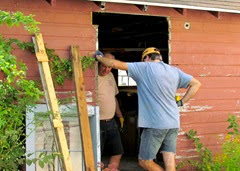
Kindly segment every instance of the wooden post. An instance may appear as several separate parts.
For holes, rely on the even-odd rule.
[[[62,159],[62,164],[65,171],[72,171],[72,164],[70,156],[66,138],[65,135],[61,117],[59,109],[58,103],[55,92],[51,75],[48,61],[48,57],[46,53],[44,44],[43,39],[41,34],[36,34],[33,38],[36,56],[38,60],[39,69],[45,95],[47,103],[48,109],[52,111],[52,115],[50,117],[51,124],[55,127],[53,132],[56,136],[57,146],[59,149],[62,156],[63,157],[59,157]]]
[[[88,113],[87,108],[86,98],[84,84],[83,76],[82,65],[79,53],[79,47],[77,46],[71,46],[71,52],[73,63],[73,67],[75,83],[76,94],[77,104],[78,113],[79,117],[80,131],[81,134],[84,153],[84,155],[86,171],[95,171],[94,158],[93,151],[91,134],[90,129]]]

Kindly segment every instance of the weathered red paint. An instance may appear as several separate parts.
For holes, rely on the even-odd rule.
[[[224,65],[239,65],[240,63],[240,59],[238,54],[227,55],[221,54],[211,54],[197,53],[193,54],[185,53],[180,53],[176,52],[178,53],[172,53],[172,63],[175,64],[175,63],[179,65],[180,64],[188,64],[190,63],[196,65],[213,65],[217,66]]]
[[[220,109],[212,110],[197,111],[182,112],[180,117],[182,122],[182,126],[184,124],[198,124],[206,123],[206,120],[214,122],[225,122],[227,119],[228,114],[233,114],[235,113],[234,109],[236,108],[231,109],[227,110]]]
[[[183,70],[188,73],[191,72],[192,75],[198,77],[239,77],[240,75],[240,73],[239,66],[235,65],[224,65],[220,66],[216,65],[198,65],[187,64],[183,65],[176,65]]]

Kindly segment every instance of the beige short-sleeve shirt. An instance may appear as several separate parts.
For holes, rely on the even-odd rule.
[[[98,76],[98,93],[97,98],[98,96],[97,103],[100,109],[100,120],[104,120],[113,118],[115,114],[116,106],[115,95],[118,94],[118,89],[113,74],[110,72],[108,75],[104,76]]]

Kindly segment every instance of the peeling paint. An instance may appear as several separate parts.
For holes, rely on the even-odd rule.
[[[198,155],[186,156],[175,155],[177,156],[174,158],[179,159],[184,159],[193,158],[200,157]]]
[[[93,102],[92,93],[91,91],[85,91],[86,98],[86,102]],[[62,95],[66,95],[73,94],[76,92],[72,91],[57,91],[56,94],[60,95],[61,94]]]
[[[186,137],[187,138],[178,138],[179,141],[186,141],[190,140]],[[195,137],[200,139],[204,137],[205,136],[202,136],[198,135],[200,136],[195,136]],[[190,125],[190,127],[191,127],[191,126]]]
[[[187,133],[183,131],[182,132],[178,132],[178,135],[185,135]]]
[[[231,113],[238,115],[239,115],[240,114],[240,110],[239,112],[237,111]],[[238,117],[240,116],[236,116]]]
[[[194,111],[205,111],[207,109],[211,109],[214,107],[212,106],[205,105],[203,106],[191,106],[191,109],[194,109]]]
[[[188,108],[189,110],[189,105],[188,104],[190,103],[185,103],[182,107],[178,108],[180,109],[180,112],[189,112],[189,111]]]
[[[227,89],[223,92],[231,92],[235,93],[237,91],[232,89],[233,90],[231,90]]]
[[[201,135],[197,136],[194,136],[200,139],[204,137],[205,136],[199,136]]]
[[[213,107],[214,106],[209,106],[205,105],[203,106],[191,106],[191,109],[194,109],[194,111],[205,111],[207,109],[212,109]]]
[[[56,94],[74,94],[76,92],[72,91],[55,91]]]
[[[204,111],[210,109],[211,109],[214,107],[212,106],[205,105],[201,106],[190,106],[190,104],[189,103],[185,103],[187,104],[183,104],[185,105],[179,108],[180,112],[189,112],[200,111]],[[185,116],[187,114],[181,114],[181,116]]]
[[[190,150],[183,149],[185,150],[179,150],[182,152],[195,152],[197,150],[195,149],[188,149]]]
[[[177,140],[183,142],[184,141],[188,141],[190,139],[184,138],[180,138]]]
[[[220,140],[221,140],[225,139],[225,135],[223,134],[219,134],[218,136]]]
[[[209,76],[210,74],[210,72],[206,73],[207,74],[203,73],[205,74],[200,74],[201,77]]]
[[[237,107],[240,107],[240,100],[237,100]]]

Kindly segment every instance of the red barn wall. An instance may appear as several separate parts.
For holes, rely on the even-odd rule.
[[[186,72],[192,75],[201,81],[202,87],[195,97],[181,109],[181,128],[178,143],[177,158],[180,160],[190,156],[194,156],[193,145],[186,137],[185,133],[192,129],[197,130],[202,142],[215,152],[219,148],[222,141],[228,125],[226,121],[229,113],[239,115],[240,103],[240,36],[240,14],[220,13],[220,19],[205,11],[189,10],[183,15],[179,13],[173,8],[166,8],[149,6],[147,12],[143,12],[136,5],[106,3],[106,7],[105,12],[161,16],[165,16],[169,18],[170,24],[170,38],[169,42],[170,48],[170,63],[180,68]],[[12,11],[21,11],[25,14],[34,14],[37,21],[41,22],[40,29],[47,47],[55,49],[58,54],[64,58],[68,58],[70,45],[79,45],[81,55],[86,55],[95,51],[97,42],[96,31],[92,24],[91,11],[102,11],[95,3],[77,0],[57,0],[56,6],[50,6],[45,0],[33,1],[22,0],[16,1],[5,0],[0,2],[1,10]],[[15,53],[19,56],[19,59],[26,63],[29,68],[28,77],[34,79],[39,79],[39,74],[35,56],[27,52],[22,52],[16,49]],[[31,41],[31,37],[21,29],[17,28],[9,29],[1,27],[1,33],[8,37],[16,37],[22,40]],[[89,69],[84,73],[84,77],[86,90],[92,93],[93,100],[95,96],[95,71]],[[74,89],[73,81],[68,81],[65,85],[57,88],[57,92],[66,92]],[[184,26],[185,22],[190,23],[190,28],[185,30]]]
[[[43,0],[31,2],[26,0],[21,1],[5,1],[0,3],[1,7],[1,10],[10,11],[20,11],[27,15],[31,14],[35,15],[34,19],[41,22],[40,29],[43,36],[44,44],[45,42],[48,48],[55,49],[58,55],[63,58],[69,58],[70,54],[70,45],[79,45],[80,51],[80,55],[86,55],[90,54],[96,50],[96,33],[95,29],[92,25],[91,16],[91,12],[88,10],[81,10],[84,9],[88,9],[88,6],[83,4],[79,1],[59,1],[56,7],[51,6],[47,1]],[[37,62],[35,55],[29,52],[24,52],[18,49],[14,51],[19,60],[23,61],[27,66],[29,70],[27,74],[29,79],[39,79],[40,75],[39,74]],[[95,70],[87,69],[84,73],[85,90],[88,91],[87,96],[89,102],[94,104],[95,94]],[[29,35],[22,27],[9,29],[1,26],[1,33],[6,37],[14,37],[24,41],[30,42],[32,35]],[[74,85],[73,81],[66,80],[65,84],[62,86],[56,86],[56,90],[58,97],[65,98],[72,94],[71,91],[74,90]]]

